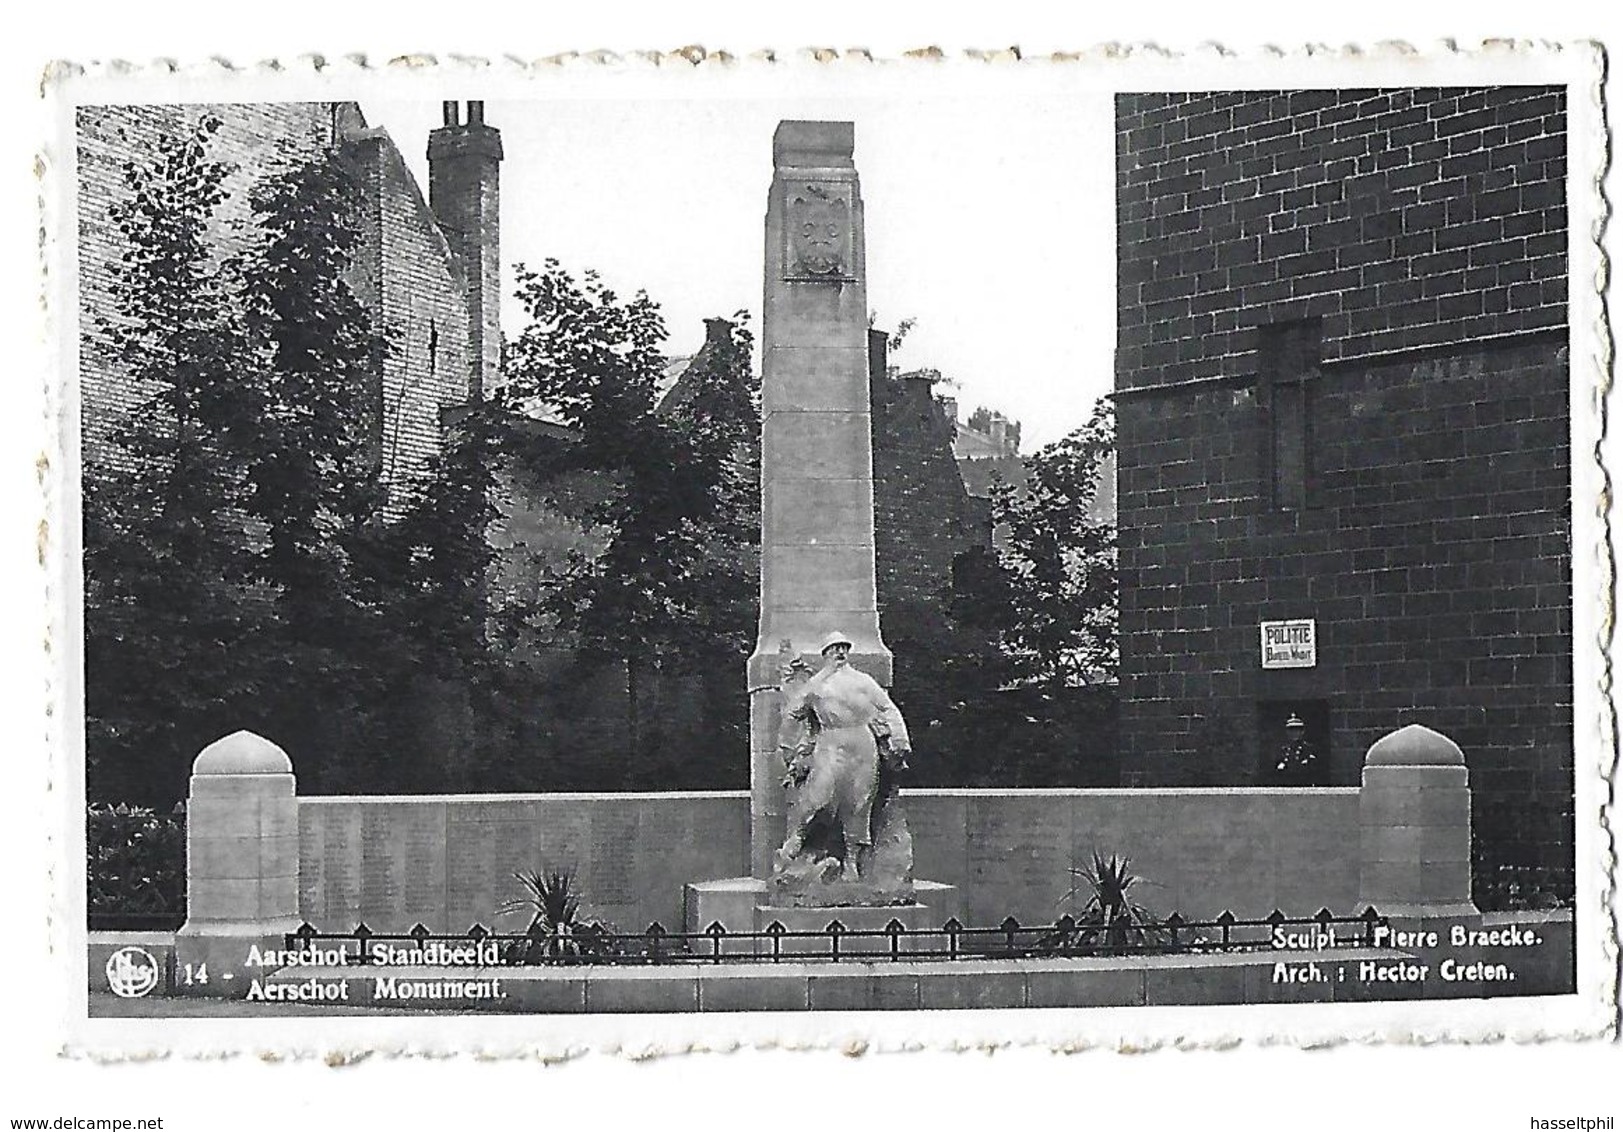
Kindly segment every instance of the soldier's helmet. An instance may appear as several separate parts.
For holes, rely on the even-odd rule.
[[[820,653],[825,656],[830,649],[839,644],[844,644],[848,649],[855,646],[849,637],[842,632],[836,630],[827,634],[822,643]]]

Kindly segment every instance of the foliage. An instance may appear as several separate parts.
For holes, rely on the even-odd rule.
[[[1072,914],[1073,927],[1067,932],[1057,932],[1043,943],[1045,947],[1057,951],[1120,954],[1146,947],[1163,947],[1172,944],[1172,932],[1151,912],[1138,902],[1132,890],[1145,881],[1132,872],[1128,858],[1112,854],[1108,857],[1094,850],[1091,865],[1070,870],[1079,881],[1061,901],[1074,903],[1080,891],[1087,896],[1080,909]]]
[[[126,242],[111,272],[116,309],[96,330],[141,397],[110,437],[122,457],[85,484],[84,560],[87,600],[87,735],[91,784],[106,793],[138,796],[146,786],[137,759],[169,755],[179,761],[202,734],[218,735],[225,721],[222,705],[250,696],[255,677],[235,642],[255,637],[262,620],[260,607],[242,600],[254,570],[241,515],[250,491],[243,472],[245,441],[261,414],[260,398],[239,373],[248,338],[228,273],[212,256],[210,234],[229,168],[206,154],[219,120],[205,115],[190,132],[161,138],[148,161],[124,168],[127,196],[109,209]]]
[[[110,920],[145,927],[149,918],[167,918],[177,928],[185,916],[186,870],[185,815],[178,806],[173,813],[160,815],[150,808],[92,803],[87,807],[86,824],[88,890],[87,911],[94,921]]]
[[[986,434],[990,433],[994,418],[994,411],[984,406],[977,406],[969,415],[966,424],[970,429]],[[1006,425],[1008,441],[1013,449],[1018,449],[1022,427],[1020,421],[1007,421]]]
[[[737,571],[715,570],[755,538],[753,451],[760,423],[749,373],[750,334],[735,323],[722,350],[702,352],[683,379],[692,392],[669,415],[655,412],[655,383],[662,366],[663,323],[656,306],[642,293],[624,302],[590,271],[578,282],[553,260],[541,273],[519,270],[519,295],[532,319],[511,348],[510,389],[548,404],[580,437],[567,456],[572,465],[611,476],[618,487],[587,516],[608,538],[603,554],[577,558],[557,579],[548,610],[586,646],[619,658],[691,648],[720,635],[733,649],[748,636],[739,616],[750,587]]]
[[[917,325],[918,319],[911,316],[902,318],[897,324],[894,330],[887,332],[887,343],[889,352],[893,354],[902,347],[907,337]],[[870,329],[878,329],[879,317],[878,312],[870,310],[868,318],[868,325]]]
[[[513,873],[524,894],[505,903],[498,909],[498,915],[527,913],[531,916],[523,940],[512,941],[504,946],[503,961],[512,964],[535,964],[601,956],[614,953],[613,929],[596,920],[589,920],[584,914],[574,870],[528,869]]]
[[[488,580],[497,555],[488,533],[498,517],[503,491],[497,477],[498,454],[507,426],[507,409],[499,402],[468,404],[445,436],[441,452],[428,463],[403,517],[391,533],[399,559],[406,564],[400,593],[392,604],[393,615],[401,620],[401,632],[410,639],[432,645],[422,658],[426,669],[444,674],[469,673],[489,661],[488,621],[494,612]]]
[[[941,667],[948,696],[944,708],[909,719],[917,747],[928,756],[915,760],[910,785],[927,787],[1040,788],[1063,787],[1113,787],[1119,784],[1117,745],[1119,706],[1116,687],[1108,685],[1066,686],[1027,684],[998,687],[1008,668],[998,656],[950,655]],[[921,700],[898,701],[906,712]]]
[[[411,561],[376,521],[384,506],[381,371],[387,340],[346,280],[362,242],[364,185],[341,150],[282,151],[279,165],[248,190],[249,218],[241,227],[243,250],[232,262],[249,343],[239,380],[252,389],[261,404],[243,445],[249,494],[244,507],[250,528],[258,532],[253,575],[269,617],[256,646],[257,696],[244,715],[256,719],[290,749],[307,752],[300,769],[312,786],[336,787],[356,781],[345,754],[350,734],[380,731],[389,689],[410,671],[416,650],[396,612]]]
[[[91,786],[98,793],[152,799],[177,797],[192,754],[218,735],[245,725],[269,734],[301,756],[301,778],[314,789],[352,784],[376,769],[350,752],[406,747],[390,730],[391,689],[414,694],[423,654],[442,655],[444,644],[398,613],[406,597],[430,586],[468,585],[460,560],[435,574],[440,548],[463,530],[408,539],[382,523],[380,369],[387,343],[346,281],[361,239],[362,184],[339,150],[286,151],[246,194],[247,216],[227,224],[218,214],[230,168],[207,154],[219,120],[205,114],[191,132],[160,139],[153,154],[124,168],[127,196],[110,210],[124,243],[112,270],[115,310],[98,332],[143,400],[120,415],[110,439],[114,450],[86,479],[87,735]],[[461,611],[464,605],[440,593],[414,606]],[[234,231],[236,255],[221,258],[219,236]]]
[[[614,486],[584,517],[605,539],[600,553],[575,555],[551,576],[541,610],[552,625],[569,635],[583,658],[614,659],[624,665],[632,746],[642,747],[638,701],[642,672],[678,658],[683,665],[728,663],[744,656],[752,636],[758,514],[756,450],[759,433],[758,394],[749,366],[752,337],[738,315],[719,342],[714,336],[680,380],[681,397],[664,412],[654,402],[665,329],[657,307],[643,292],[625,301],[588,270],[579,281],[551,259],[540,272],[519,269],[519,296],[532,319],[510,348],[508,379],[514,396],[547,404],[579,437],[554,463],[553,471],[591,471]]]
[[[1118,665],[1117,624],[1118,599],[1115,524],[1092,516],[1099,470],[1114,447],[1114,412],[1108,399],[1100,399],[1086,425],[1027,459],[1027,490],[1019,495],[1006,484],[995,485],[992,506],[993,522],[1005,535],[999,553],[964,559],[955,573],[951,608],[955,619],[996,633],[1016,678],[1054,684],[1097,683],[1113,679]]]
[[[248,450],[249,513],[264,524],[259,580],[277,586],[287,600],[285,613],[297,633],[319,631],[301,615],[322,612],[323,593],[344,586],[355,535],[378,511],[382,497],[370,431],[380,408],[370,395],[384,350],[383,339],[343,276],[360,245],[361,185],[337,150],[321,150],[259,181],[249,194],[256,237],[236,266],[241,275],[241,300],[256,365],[245,381],[262,403],[257,426],[244,432]]]

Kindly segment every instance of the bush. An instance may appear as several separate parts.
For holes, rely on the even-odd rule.
[[[140,806],[92,804],[87,807],[87,910],[91,929],[163,929],[181,926],[186,910],[186,845],[184,809],[180,805],[167,815]]]

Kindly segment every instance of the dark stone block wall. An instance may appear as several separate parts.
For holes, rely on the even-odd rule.
[[[1442,729],[1466,750],[1474,795],[1479,889],[1508,864],[1570,877],[1573,727],[1564,98],[1559,88],[1118,95],[1118,412],[1124,780],[1130,785],[1219,785],[1266,781],[1265,757],[1284,739],[1272,721],[1298,703],[1323,709],[1323,782],[1355,786],[1367,746],[1408,721]],[[1280,506],[1271,484],[1267,329],[1282,323],[1305,327],[1317,350],[1285,360],[1305,389],[1306,473],[1300,504]],[[1317,621],[1318,667],[1265,671],[1260,666],[1259,621],[1313,617]]]
[[[1499,88],[1117,95],[1118,321],[1118,390],[1241,374],[1251,367],[1252,328],[1261,323],[1322,316],[1325,361],[1532,330],[1564,328],[1566,321],[1565,105],[1560,88]]]

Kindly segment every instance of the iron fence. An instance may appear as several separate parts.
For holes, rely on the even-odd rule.
[[[1290,917],[1278,910],[1260,919],[1240,919],[1227,910],[1210,920],[1189,920],[1176,913],[1162,919],[1107,921],[1067,916],[1049,924],[1023,925],[1011,916],[995,927],[969,927],[952,917],[937,928],[910,928],[894,917],[881,929],[848,928],[833,908],[826,926],[817,930],[792,930],[776,920],[757,931],[730,931],[717,921],[698,932],[672,932],[656,921],[639,933],[622,933],[589,921],[551,930],[536,925],[523,932],[501,933],[476,924],[460,935],[434,932],[419,923],[405,933],[376,933],[362,923],[349,933],[324,933],[307,922],[284,938],[288,952],[326,959],[329,965],[386,965],[420,961],[424,965],[440,965],[454,951],[457,965],[500,966],[551,965],[623,965],[1023,959],[1376,948],[1389,921],[1370,906],[1357,915],[1337,916],[1324,908],[1311,917]]]

